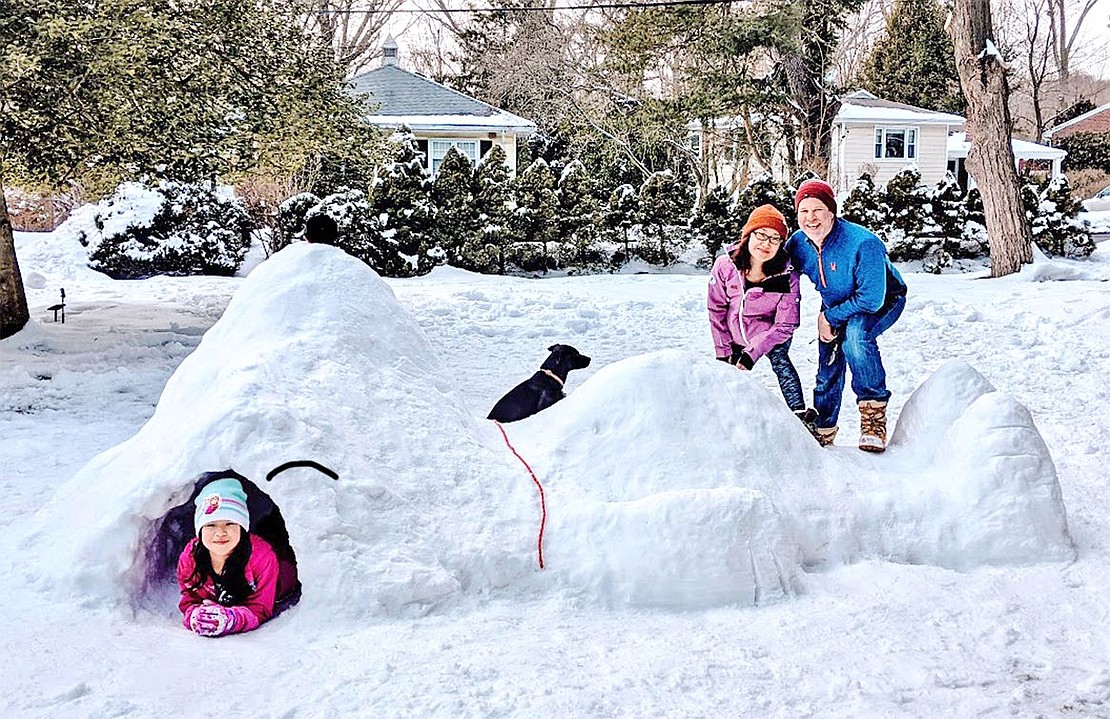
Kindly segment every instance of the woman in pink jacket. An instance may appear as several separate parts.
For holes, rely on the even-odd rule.
[[[768,357],[787,405],[809,427],[815,417],[813,410],[806,408],[799,376],[789,356],[791,338],[800,321],[799,275],[793,268],[782,246],[788,233],[784,216],[771,205],[763,205],[752,212],[743,228],[740,241],[728,247],[726,253],[716,260],[709,280],[707,306],[717,359],[749,371],[762,356]]]
[[[279,580],[279,562],[271,546],[262,538],[249,533],[250,519],[247,507],[247,497],[239,481],[228,478],[212,482],[203,488],[195,501],[195,526],[197,537],[186,546],[178,561],[177,576],[181,592],[179,607],[183,615],[184,626],[199,635],[213,637],[253,630],[273,616]]]

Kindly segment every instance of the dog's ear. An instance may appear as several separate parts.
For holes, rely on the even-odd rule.
[[[555,352],[557,348],[561,347],[560,346],[559,344],[554,344],[547,348],[549,352]]]

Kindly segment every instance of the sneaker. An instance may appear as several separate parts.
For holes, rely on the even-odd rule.
[[[861,450],[878,453],[885,451],[887,435],[886,430],[886,402],[873,400],[863,400],[858,406],[860,414],[861,432],[858,445]]]

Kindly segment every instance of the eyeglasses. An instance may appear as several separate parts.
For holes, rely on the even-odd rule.
[[[751,242],[762,242],[774,246],[780,246],[783,242],[783,238],[776,233],[755,231],[750,234]]]

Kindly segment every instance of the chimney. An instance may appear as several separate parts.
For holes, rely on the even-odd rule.
[[[383,67],[388,65],[398,66],[398,46],[392,35],[388,35],[382,46],[382,54],[381,63]]]

